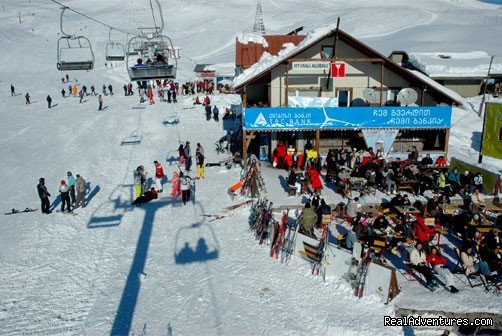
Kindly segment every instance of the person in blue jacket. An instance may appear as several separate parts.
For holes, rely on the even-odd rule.
[[[74,207],[76,202],[76,198],[75,187],[76,180],[70,171],[68,171],[67,174],[67,183],[70,188],[70,192],[71,202],[72,207]]]

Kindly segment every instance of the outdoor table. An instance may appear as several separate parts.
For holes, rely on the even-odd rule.
[[[415,185],[419,183],[419,181],[412,179],[408,179],[404,180],[398,184],[398,191],[405,190],[407,190],[413,194],[415,194],[415,190],[414,189]]]
[[[442,203],[438,206],[442,209],[444,215],[447,215],[452,216],[456,214],[461,209],[458,205],[454,205],[446,203]]]
[[[494,213],[498,213],[502,212],[502,206],[499,204],[495,204],[491,203],[493,204],[486,204],[483,209],[486,211],[489,211]]]
[[[363,205],[360,210],[365,213],[371,215],[369,216],[376,217],[381,212],[379,208],[378,210],[378,207],[373,205]]]
[[[404,215],[406,213],[415,214],[419,214],[420,212],[421,211],[416,208],[412,207],[408,207],[404,206],[405,207],[397,206],[395,208],[399,213]]]

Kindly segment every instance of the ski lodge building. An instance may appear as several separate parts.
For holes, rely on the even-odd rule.
[[[393,51],[389,57],[393,61],[407,69],[414,70],[421,72],[440,84],[464,97],[472,97],[482,94],[484,88],[483,84],[487,76],[489,68],[490,68],[490,76],[488,83],[487,93],[493,92],[496,84],[502,82],[502,64],[495,62],[490,66],[490,56],[485,52],[480,51],[466,52],[417,52]]]
[[[430,153],[433,157],[447,154],[452,106],[461,106],[460,96],[419,72],[406,69],[338,28],[332,27],[318,29],[296,41],[290,41],[274,56],[259,53],[267,48],[242,47],[245,43],[237,41],[236,63],[243,71],[234,81],[234,89],[241,94],[244,109],[243,124],[243,154],[254,153],[262,160],[270,160],[273,150],[279,142],[286,145],[291,145],[300,152],[304,152],[304,145],[309,141],[322,157],[331,149],[355,148],[360,149],[370,147],[383,149],[391,157],[406,157],[412,146],[416,145],[421,154]],[[253,65],[243,64],[245,59],[256,61]],[[261,43],[254,40],[254,45]]]

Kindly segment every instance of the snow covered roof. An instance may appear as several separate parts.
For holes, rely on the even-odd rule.
[[[426,82],[428,86],[433,87],[438,90],[458,101],[462,101],[462,97],[456,92],[442,85],[426,75],[425,75],[419,71],[413,70],[408,70],[416,76],[420,78],[425,82]]]
[[[214,71],[215,71],[215,68],[213,64],[196,64],[194,70],[194,72]]]
[[[329,26],[316,29],[308,33],[305,39],[296,46],[289,44],[284,45],[284,49],[277,55],[273,56],[268,53],[264,53],[258,62],[249,68],[243,71],[244,72],[234,79],[233,85],[235,89],[242,87],[253,80],[264,75],[287,59],[291,58],[319,42],[336,31],[336,25],[334,24]],[[416,72],[412,72],[393,62],[385,56],[341,30],[338,28],[338,38],[350,43],[365,53],[374,57],[380,58],[384,61],[384,65],[393,71],[398,72],[405,78],[413,82],[418,82],[429,85],[431,83],[423,76],[419,76]],[[438,93],[452,100],[452,102],[458,105],[463,105],[458,94],[445,88],[438,89],[439,83],[434,82],[432,87]]]
[[[477,77],[482,78],[486,77],[488,70],[491,56],[487,53],[483,51],[473,51],[469,52],[426,52],[422,53],[416,52],[408,53],[410,63],[416,68],[425,73],[430,77],[435,78],[464,77]],[[502,58],[494,58],[491,70],[491,74],[502,74]]]
[[[258,44],[262,44],[264,48],[268,47],[268,43],[267,41],[262,34],[256,32],[246,33],[241,32],[236,34],[237,41],[243,44],[247,44],[251,42]]]

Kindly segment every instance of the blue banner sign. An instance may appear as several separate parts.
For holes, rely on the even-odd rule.
[[[452,108],[448,106],[429,107],[419,106],[402,106],[396,107],[384,106],[382,107],[335,107],[283,108],[279,107],[271,108],[246,108],[244,112],[244,130],[287,130],[310,129],[350,129],[373,128],[394,128],[398,129],[415,128],[451,128],[451,120]]]

